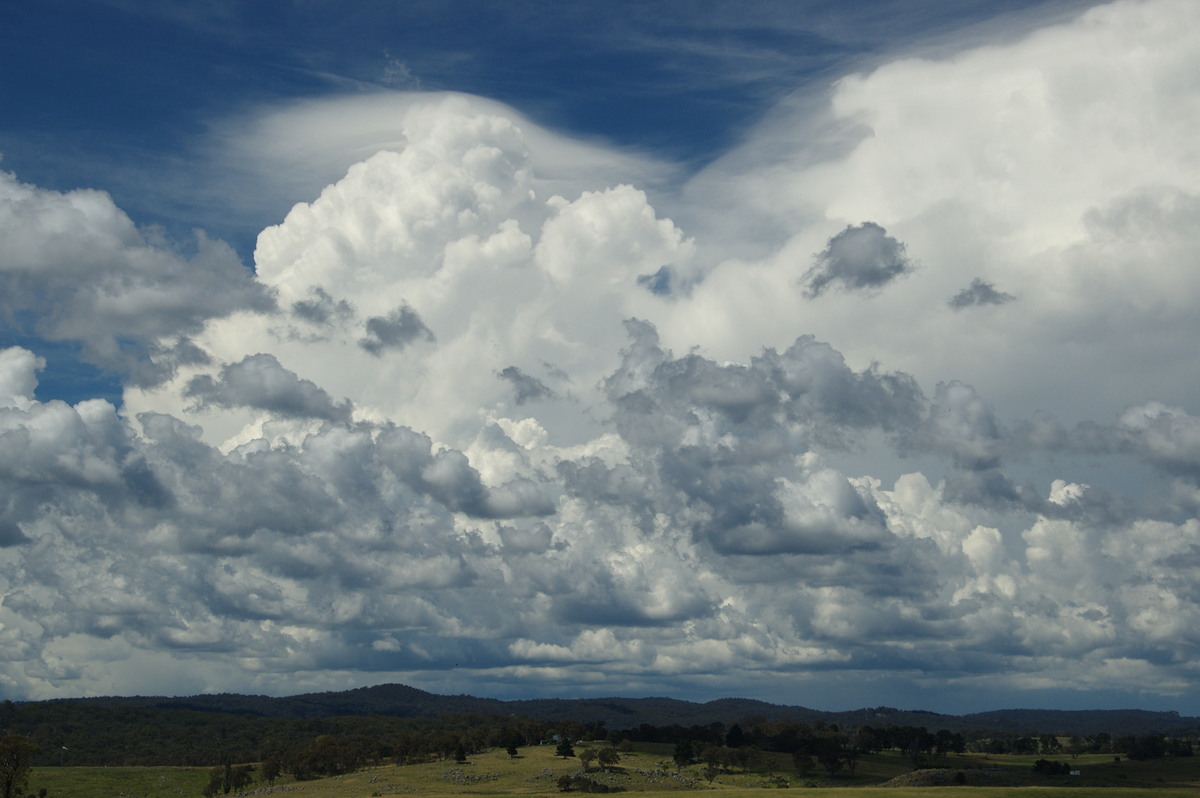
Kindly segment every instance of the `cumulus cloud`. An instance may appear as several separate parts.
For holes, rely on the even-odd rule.
[[[554,398],[556,394],[540,380],[524,372],[516,366],[508,366],[499,372],[497,376],[511,384],[515,393],[515,400],[517,405],[522,405],[530,401]]]
[[[103,191],[79,190],[61,193],[21,183],[12,174],[0,173],[0,248],[7,254],[0,269],[0,316],[45,338],[80,342],[84,358],[97,365],[123,373],[138,384],[154,384],[170,376],[177,364],[194,362],[201,356],[189,340],[209,320],[244,310],[268,311],[275,306],[270,291],[255,281],[229,246],[197,232],[192,255],[181,254],[155,230],[139,230]]]
[[[805,151],[783,109],[746,138],[730,188],[726,223],[693,231],[660,213],[637,173],[668,173],[647,160],[568,141],[493,103],[446,95],[338,99],[273,110],[242,131],[242,153],[317,151],[312,175],[332,171],[259,238],[252,275],[214,241],[185,258],[136,228],[104,195],[3,183],[8,313],[51,337],[84,339],[92,358],[132,374],[120,410],[104,401],[39,401],[35,352],[0,350],[0,680],[14,696],[131,692],[165,669],[199,689],[279,691],[398,679],[457,692],[551,681],[575,691],[755,689],[822,678],[912,688],[920,673],[961,695],[1018,675],[1058,689],[1183,690],[1197,649],[1197,434],[1194,349],[1195,155],[1188,118],[1196,53],[1192,6],[1168,2],[1104,6],[1031,36],[941,59],[894,60],[833,85],[821,110],[842,144]],[[1172,494],[1137,494],[1126,474],[1138,468],[1170,477]],[[713,164],[675,203],[686,216],[705,218],[696,190],[730,162]],[[1001,326],[970,307],[1008,301],[996,285],[1021,287]],[[752,235],[777,224],[783,232],[733,258],[740,221]],[[821,251],[797,292],[796,263]],[[1126,158],[1107,157],[1129,140],[1148,142]],[[1111,65],[1137,49],[1127,75]]]
[[[322,326],[339,321],[343,322],[353,317],[354,313],[353,307],[344,299],[335,301],[331,295],[321,286],[313,286],[310,290],[311,298],[293,302],[291,308],[292,312],[296,317],[315,325]]]
[[[1194,227],[1178,221],[1194,207],[1197,162],[1186,131],[1196,109],[1185,77],[1196,68],[1196,10],[1184,1],[1164,0],[1152,3],[1113,2],[990,45],[893,59],[787,99],[736,149],[691,180],[687,193],[701,242],[738,252],[712,267],[694,292],[706,319],[679,339],[663,324],[665,338],[677,349],[698,344],[724,358],[743,358],[763,344],[785,345],[780,318],[803,319],[803,331],[832,344],[855,364],[877,360],[930,386],[956,378],[1022,415],[1045,410],[1070,422],[1110,416],[1144,400],[1142,385],[1153,384],[1161,401],[1188,407],[1193,393],[1178,376],[1194,371],[1195,318],[1182,299],[1196,288]],[[820,302],[785,293],[787,281],[835,236],[869,219],[901,243],[920,267],[872,292],[869,314],[841,282],[820,282]],[[1004,304],[1004,330],[945,304],[977,275],[1021,300]],[[1072,342],[1071,368],[1063,367],[1063,351],[1045,341]],[[1176,368],[1157,368],[1168,350]],[[1132,328],[1155,330],[1153,336],[1129,336]],[[1115,369],[1129,378],[1109,379]]]
[[[850,226],[830,239],[826,248],[816,256],[814,266],[805,274],[806,294],[810,297],[817,297],[831,285],[837,285],[844,290],[872,289],[881,287],[914,268],[906,253],[906,246],[888,235],[884,228],[872,222],[864,222],[856,226]]]
[[[401,349],[418,340],[433,341],[434,336],[415,311],[407,305],[402,305],[384,316],[375,316],[367,319],[366,326],[367,336],[359,340],[359,346],[371,354],[377,356],[387,349]]]
[[[268,411],[286,418],[312,418],[347,421],[351,413],[349,402],[337,406],[330,396],[313,382],[298,377],[295,373],[285,369],[272,354],[258,353],[223,367],[217,380],[205,374],[194,377],[187,385],[184,395],[195,400],[198,408],[203,410],[206,406],[245,407]]]
[[[1180,409],[1167,406],[1159,402],[1151,402],[1146,404],[1130,408],[1120,415],[1114,427],[1114,431],[1123,444],[1130,447],[1141,457],[1168,472],[1193,479],[1200,479],[1200,419]]]

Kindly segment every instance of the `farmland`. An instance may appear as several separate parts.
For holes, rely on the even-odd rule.
[[[818,771],[799,778],[788,755],[763,753],[749,768],[707,773],[704,765],[675,766],[668,745],[638,744],[607,771],[592,764],[585,776],[599,790],[648,792],[716,791],[729,798],[784,787],[795,789],[837,788],[843,798],[884,795],[899,798],[929,794],[934,785],[938,796],[975,798],[1068,795],[1077,798],[1101,795],[1111,798],[1146,794],[1147,789],[1164,798],[1195,795],[1200,787],[1200,758],[1189,757],[1137,762],[1100,754],[1083,754],[1069,763],[1079,776],[1033,776],[1034,755],[949,754],[932,763],[935,767],[914,772],[910,762],[895,751],[861,756],[853,773],[839,773],[835,778]],[[272,787],[259,783],[252,784],[246,794],[280,793],[282,798],[383,798],[387,796],[511,795],[550,796],[559,794],[561,775],[583,775],[580,759],[555,756],[554,745],[522,747],[515,758],[496,748],[470,757],[463,763],[447,760],[408,765],[382,764],[332,778],[296,781],[285,775]],[[172,798],[201,795],[211,772],[206,768],[152,767],[40,767],[33,769],[28,786],[29,794],[54,798]],[[575,750],[584,750],[588,743],[578,743]]]

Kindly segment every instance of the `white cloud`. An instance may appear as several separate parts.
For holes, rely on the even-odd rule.
[[[86,190],[58,193],[18,182],[12,174],[0,173],[0,251],[6,253],[0,268],[0,316],[47,339],[80,341],[86,359],[106,368],[125,373],[136,382],[153,384],[170,376],[177,365],[204,361],[205,353],[190,342],[189,336],[200,331],[206,320],[249,308],[267,311],[273,304],[270,293],[252,279],[228,245],[197,233],[194,253],[188,258],[173,250],[155,230],[139,230],[103,191]]]
[[[45,191],[4,177],[0,207],[11,315],[32,309],[45,336],[82,340],[95,361],[133,373],[120,410],[103,401],[39,402],[33,351],[0,350],[0,683],[25,696],[115,691],[180,662],[182,685],[274,691],[394,678],[448,690],[476,690],[525,676],[607,693],[630,684],[760,685],[758,673],[799,677],[814,667],[885,686],[916,672],[963,683],[1020,677],[1045,686],[1129,689],[1135,678],[1175,691],[1195,654],[1200,531],[1187,509],[1198,491],[1194,335],[1196,172],[1194,7],[1166,0],[1110,5],[1020,39],[936,59],[898,59],[833,86],[820,124],[845,136],[841,149],[804,141],[783,112],[688,187],[678,204],[701,228],[689,230],[658,213],[648,190],[671,172],[659,163],[553,135],[500,105],[455,95],[379,95],[306,102],[265,112],[224,134],[269,190],[303,200],[259,237],[253,277],[216,241],[185,258],[134,225],[103,193]],[[1127,466],[1138,459],[1174,479],[1173,495],[1125,496],[1075,472],[1079,454]],[[1012,290],[1004,303],[981,288]]]
[[[678,349],[697,344],[718,357],[744,359],[764,344],[783,346],[800,331],[830,342],[858,367],[873,361],[915,375],[924,386],[957,379],[972,385],[1007,413],[1026,415],[1040,408],[1067,418],[1108,417],[1143,399],[1143,386],[1153,385],[1164,401],[1192,407],[1200,398],[1181,376],[1195,372],[1194,348],[1185,344],[1199,332],[1186,299],[1196,291],[1195,189],[1200,173],[1192,132],[1200,121],[1192,76],[1200,69],[1197,7],[1185,0],[1113,3],[1000,44],[972,47],[947,56],[897,59],[838,81],[827,95],[804,94],[785,104],[737,150],[694,179],[689,191],[702,249],[761,251],[760,242],[783,242],[778,251],[750,261],[732,260],[716,266],[679,317],[702,312],[705,324],[660,323],[665,342]],[[869,222],[885,228],[920,268],[868,299],[833,292],[808,302],[795,285],[839,230]],[[1017,298],[1013,301],[956,311],[945,302],[977,278]]]

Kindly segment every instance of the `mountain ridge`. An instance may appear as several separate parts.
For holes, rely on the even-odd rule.
[[[351,716],[433,717],[446,714],[519,716],[541,721],[599,723],[612,730],[632,729],[644,724],[656,726],[705,726],[718,723],[728,726],[750,718],[848,726],[920,726],[951,731],[985,730],[1021,734],[1091,735],[1104,732],[1127,734],[1167,733],[1200,729],[1200,717],[1181,716],[1178,712],[1134,709],[1058,710],[1034,709],[1004,709],[958,715],[883,707],[838,711],[827,711],[744,698],[726,697],[701,703],[666,697],[625,697],[501,699],[431,693],[406,685],[393,683],[355,688],[338,692],[307,693],[280,697],[226,693],[176,697],[146,696],[53,699],[48,703],[73,702],[97,705],[171,709],[272,718],[317,718]]]

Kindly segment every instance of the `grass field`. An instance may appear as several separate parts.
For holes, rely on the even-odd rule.
[[[1051,796],[1129,798],[1152,791],[1156,798],[1190,798],[1200,794],[1200,757],[1138,762],[1115,762],[1110,755],[1086,755],[1070,762],[1082,775],[1042,778],[1030,775],[1035,756],[952,755],[937,762],[939,772],[913,774],[911,764],[894,752],[862,757],[854,774],[830,778],[821,771],[803,780],[797,777],[788,755],[764,755],[752,773],[722,773],[709,782],[698,765],[678,770],[670,759],[671,746],[647,746],[623,755],[619,766],[606,773],[593,766],[588,776],[598,782],[629,791],[676,794],[690,790],[712,790],[727,798],[763,794],[763,789],[787,786],[794,789],[837,788],[839,798],[866,796],[901,798],[934,794],[943,798],[1046,798]],[[334,778],[301,782],[280,779],[272,790],[255,783],[249,794],[279,793],[279,798],[377,798],[418,794],[430,798],[442,796],[560,796],[556,783],[560,775],[580,772],[580,760],[555,758],[553,746],[524,748],[515,760],[498,750],[471,757],[467,763],[441,762],[403,766],[385,765]],[[44,788],[46,798],[159,798],[198,797],[209,779],[208,768],[98,768],[34,768],[27,792],[37,797]],[[968,786],[955,786],[952,776],[961,771]]]

